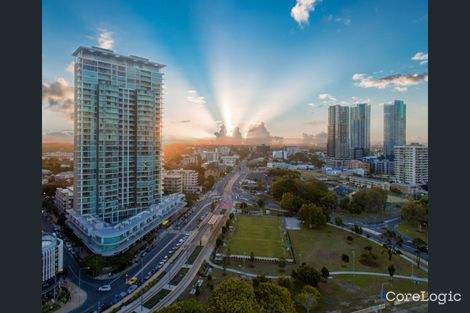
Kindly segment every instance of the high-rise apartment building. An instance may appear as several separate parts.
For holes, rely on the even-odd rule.
[[[328,112],[328,132],[327,155],[330,157],[337,159],[348,159],[351,157],[350,150],[350,108],[347,106],[335,105],[329,107]]]
[[[70,210],[69,219],[77,235],[82,238],[92,251],[100,254],[111,255],[120,252],[157,225],[159,221],[184,202],[173,205],[172,201],[178,202],[182,199],[175,196],[162,201],[162,175],[161,171],[162,151],[161,142],[163,65],[141,57],[119,55],[108,49],[79,47],[73,54],[75,58],[74,73],[75,102],[74,121],[74,209]],[[141,219],[146,219],[136,227],[132,227],[131,219],[135,224]]]
[[[56,287],[57,283],[57,275],[63,271],[63,241],[56,237],[49,234],[42,234],[42,292],[45,293],[50,291]]]
[[[350,108],[350,134],[351,156],[354,159],[360,159],[368,155],[370,150],[370,105],[364,103],[360,104],[356,104]]]
[[[410,145],[396,146],[394,148],[394,171],[395,177],[398,182],[412,184],[428,184],[428,147],[423,145],[415,144]]]
[[[395,100],[393,103],[384,105],[384,144],[383,148],[385,157],[393,159],[394,146],[401,146],[406,144],[406,105],[403,101],[399,100]]]

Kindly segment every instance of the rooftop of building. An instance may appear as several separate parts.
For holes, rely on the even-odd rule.
[[[150,61],[149,59],[133,55],[127,56],[115,53],[113,50],[101,48],[93,46],[94,47],[88,47],[80,46],[74,51],[72,55],[76,56],[82,51],[100,56],[111,57],[128,61],[144,65],[153,66],[159,69],[163,69],[166,65]]]

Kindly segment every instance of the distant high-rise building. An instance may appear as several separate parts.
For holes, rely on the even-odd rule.
[[[351,155],[353,159],[359,159],[363,157],[368,155],[370,150],[370,105],[364,103],[362,104],[357,104],[350,108],[350,133]]]
[[[350,150],[350,111],[348,106],[335,105],[329,107],[328,112],[328,132],[327,155],[330,157],[338,159],[348,159],[351,157]]]
[[[399,100],[395,100],[393,103],[384,105],[384,144],[383,148],[385,157],[393,159],[394,146],[401,146],[406,144],[406,105],[403,101]]]
[[[162,220],[185,204],[181,194],[162,199],[162,141],[161,136],[162,118],[161,111],[162,101],[163,65],[141,57],[119,55],[108,49],[80,47],[72,54],[75,58],[74,73],[75,108],[74,115],[74,191],[73,210],[69,210],[68,222],[75,232],[93,252],[103,255],[113,255],[124,250],[156,227]]]
[[[415,144],[410,145],[396,146],[394,148],[394,172],[396,180],[402,183],[417,184],[428,184],[428,147],[423,145]]]

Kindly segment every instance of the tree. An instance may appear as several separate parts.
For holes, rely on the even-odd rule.
[[[423,198],[419,200],[410,200],[405,203],[402,207],[400,211],[401,217],[405,220],[419,225],[419,231],[422,231],[422,226],[427,226],[428,222],[428,202],[427,198]]]
[[[417,258],[417,268],[420,268],[420,257],[422,253],[427,252],[427,246],[425,241],[420,238],[414,238],[412,242],[415,246],[415,251]]]
[[[324,214],[328,216],[328,215],[338,207],[338,201],[337,197],[334,193],[330,192],[328,192],[320,198],[320,206],[323,208]]]
[[[243,202],[240,203],[240,208],[242,208],[243,209],[248,207],[247,203]]]
[[[258,286],[254,288],[256,300],[264,312],[289,313],[294,313],[296,312],[294,304],[289,290],[283,287],[278,285],[271,282],[261,282]]]
[[[393,276],[395,272],[395,268],[393,264],[392,263],[389,267],[388,265],[388,270],[390,277],[390,279],[393,279]]]
[[[341,217],[335,217],[335,224],[338,226],[344,226],[344,224]]]
[[[379,188],[373,188],[371,189],[362,189],[358,191],[353,195],[352,200],[350,207],[350,210],[358,211],[363,212],[363,211],[374,212],[378,212],[384,210],[385,208],[388,193],[384,190]]]
[[[299,197],[290,192],[288,192],[283,194],[280,202],[280,206],[284,209],[287,210],[292,213],[297,213],[303,204],[303,200]]]
[[[306,224],[309,228],[316,227],[326,224],[327,220],[327,216],[324,214],[323,210],[316,205],[312,203],[308,204],[306,204],[302,205],[302,206],[298,213],[299,218]]]
[[[305,309],[307,313],[309,313],[312,308],[317,304],[320,297],[320,295],[319,291],[315,288],[311,286],[304,286],[301,291],[296,297],[296,302],[300,305]]]
[[[298,282],[302,285],[306,285],[317,286],[318,283],[320,279],[320,274],[317,270],[310,266],[305,263],[302,263],[297,269],[292,272],[291,276]]]
[[[213,291],[208,301],[207,308],[207,312],[212,313],[218,313],[222,312],[229,313],[261,313],[262,310],[258,303],[257,303],[253,287],[249,284],[239,279],[227,279],[218,285]]]
[[[292,290],[293,288],[293,282],[291,278],[287,276],[280,276],[277,281],[278,285],[279,285],[288,289],[288,290]]]
[[[206,191],[210,190],[213,186],[215,184],[215,180],[214,176],[210,175],[205,179],[204,186]]]
[[[346,263],[349,263],[349,256],[346,254],[342,254],[341,257],[342,261]]]
[[[350,199],[349,197],[345,197],[341,199],[339,203],[339,207],[345,210],[349,210],[350,203]]]
[[[158,311],[160,313],[200,313],[204,312],[203,306],[198,301],[194,300],[188,300],[186,301],[180,301],[176,302],[169,306]]]
[[[321,270],[321,275],[323,278],[327,278],[331,275],[329,275],[329,271],[324,265]]]
[[[354,229],[353,229],[355,233],[360,234],[362,234],[363,230],[362,231],[362,227],[361,227],[356,224],[354,225]]]
[[[258,287],[261,283],[265,282],[269,282],[269,279],[267,278],[263,275],[260,275],[256,276],[256,277],[252,279],[252,284],[254,288]]]
[[[259,198],[258,197],[257,202],[258,207],[263,208],[265,204],[265,200],[263,198]]]
[[[222,245],[223,241],[223,239],[224,239],[222,234],[219,234],[216,239],[216,249],[218,248]]]
[[[252,252],[254,251],[250,252],[250,261],[253,266],[255,259],[255,257],[254,252]]]
[[[278,264],[280,268],[280,272],[281,271],[283,272],[287,262],[286,263],[286,259],[283,257],[282,256],[279,260]]]

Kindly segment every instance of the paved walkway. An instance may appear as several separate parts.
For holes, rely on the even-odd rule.
[[[64,305],[56,311],[53,313],[66,313],[71,311],[81,306],[85,302],[87,298],[87,294],[86,293],[83,289],[79,289],[78,286],[67,280],[67,287],[70,293],[71,297],[71,299]]]
[[[330,276],[347,275],[361,275],[374,276],[389,277],[389,274],[372,272],[359,272],[342,271],[338,272],[330,272]],[[394,275],[393,278],[400,279],[404,279],[423,282],[428,282],[428,278],[424,278],[412,276]],[[250,277],[256,277],[259,275],[251,273],[238,270],[230,268],[225,268],[226,271]],[[223,266],[213,263],[211,260],[207,259],[206,260],[212,267],[223,270]],[[281,276],[266,275],[265,277],[269,279],[277,279]]]

